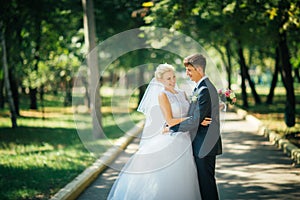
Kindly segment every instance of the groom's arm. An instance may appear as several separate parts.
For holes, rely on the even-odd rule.
[[[208,89],[204,89],[200,94],[199,99],[197,102],[197,105],[194,111],[192,116],[186,120],[174,126],[170,127],[170,131],[171,130],[175,132],[182,131],[182,132],[194,130],[197,131],[198,127],[200,126],[200,122],[202,122],[203,121],[205,117],[210,117],[211,102],[210,100],[209,91]]]

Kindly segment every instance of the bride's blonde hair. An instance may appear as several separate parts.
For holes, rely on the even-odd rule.
[[[175,70],[173,66],[169,64],[165,63],[166,64],[161,64],[157,66],[155,73],[155,76],[156,80],[162,79],[163,74],[170,71],[175,72]]]

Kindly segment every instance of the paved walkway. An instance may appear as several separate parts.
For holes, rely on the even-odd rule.
[[[223,143],[223,154],[217,158],[217,162],[216,175],[220,198],[221,200],[248,199],[281,199],[300,199],[300,168],[293,168],[291,159],[273,145],[265,138],[257,133],[257,129],[256,125],[244,120],[240,119],[236,113],[226,113],[226,121],[223,125],[223,131],[222,135]],[[120,172],[108,167],[78,198],[78,200],[104,200],[108,194],[113,183]],[[125,152],[121,154],[114,164],[116,166],[122,166],[127,160],[129,155],[135,152],[137,148],[138,139],[129,145]]]

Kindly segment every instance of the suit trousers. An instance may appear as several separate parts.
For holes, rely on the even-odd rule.
[[[216,156],[207,156],[202,158],[196,157],[195,158],[196,167],[197,167],[199,185],[201,194],[202,200],[217,200],[219,199],[215,176],[215,170]]]

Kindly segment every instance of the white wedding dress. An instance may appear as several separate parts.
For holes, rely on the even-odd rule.
[[[197,173],[194,161],[191,144],[191,140],[188,132],[182,132],[162,134],[162,127],[159,127],[159,131],[154,130],[155,134],[147,138],[142,140],[138,151],[134,154],[123,168],[118,178],[115,182],[109,194],[108,199],[113,200],[197,200],[201,199],[198,182]],[[167,91],[164,91],[167,95],[171,105],[173,117],[186,117],[189,107],[189,103],[183,91],[178,90],[178,94],[173,94]],[[152,118],[152,124],[161,124],[162,119],[155,116],[163,116],[161,115],[155,115],[154,111]]]

